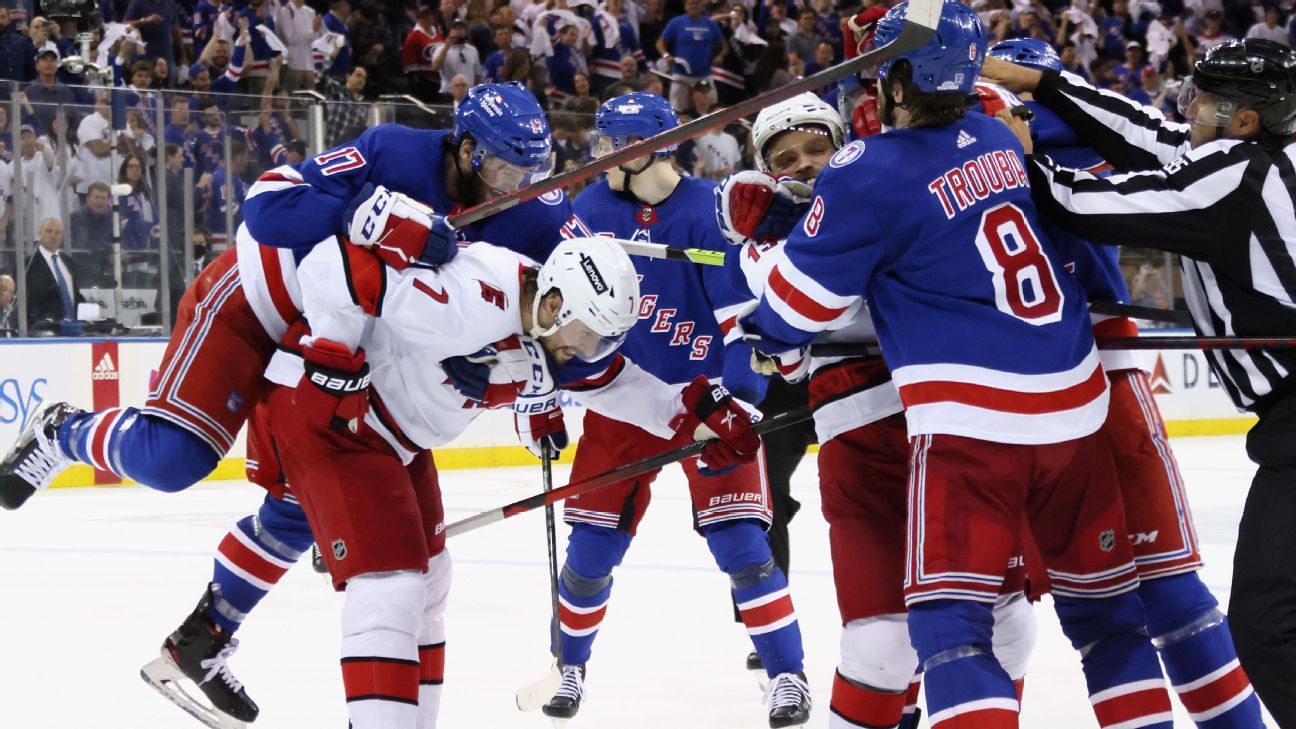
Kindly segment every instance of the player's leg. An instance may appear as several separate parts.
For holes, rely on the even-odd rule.
[[[907,710],[916,722],[918,682],[915,672],[919,663],[909,639],[903,589],[905,554],[905,520],[909,447],[903,415],[895,415],[835,436],[821,445],[818,459],[823,514],[828,524],[834,579],[843,628],[840,640],[840,657],[830,699],[829,729],[868,729],[903,725]]]
[[[426,598],[423,617],[418,635],[419,682],[418,715],[418,729],[435,729],[438,717],[445,671],[446,628],[444,618],[452,576],[452,565],[449,553],[445,546],[444,512],[434,460],[430,452],[422,452],[407,467],[419,505],[430,558],[424,576]]]
[[[1101,431],[1081,439],[1034,447],[1036,477],[1026,506],[1032,532],[1048,571],[1054,603],[1064,633],[1080,655],[1093,710],[1101,726],[1129,726],[1172,727],[1169,698],[1156,654],[1144,630],[1145,617],[1137,592],[1138,582],[1125,530],[1123,507],[1106,436]]]
[[[572,527],[559,577],[559,646],[551,646],[563,665],[563,683],[542,710],[548,716],[570,719],[579,710],[586,668],[598,630],[606,612],[612,589],[614,568],[620,564],[650,500],[654,472],[570,499],[564,505],[564,521]],[[573,482],[608,470],[646,455],[667,450],[669,443],[632,426],[587,411],[571,478]]]
[[[1035,643],[1037,628],[1033,607],[1024,592],[1015,592],[1000,596],[994,607],[994,625],[992,643],[994,654],[1014,684],[1019,703],[1023,696],[1026,674],[1030,655]]]
[[[1111,406],[1104,428],[1110,442],[1124,502],[1131,545],[1140,578],[1139,595],[1143,603],[1149,635],[1159,652],[1168,678],[1196,723],[1204,728],[1255,727],[1261,723],[1260,704],[1237,658],[1225,616],[1198,574],[1202,563],[1184,484],[1145,374],[1137,369],[1111,372]]]
[[[946,435],[923,435],[912,438],[908,498],[908,554],[904,584],[909,611],[908,628],[924,677],[930,726],[935,727],[975,727],[981,729],[1016,726],[1019,706],[1013,682],[996,658],[993,649],[994,605],[1015,546],[1029,481],[1029,447],[1011,446]]]
[[[234,250],[229,250],[204,270],[184,295],[153,393],[143,409],[128,407],[86,412],[65,403],[49,403],[30,422],[0,466],[0,506],[18,508],[36,489],[46,487],[70,462],[80,462],[165,492],[180,491],[209,474],[232,445],[235,436],[263,390],[262,374],[275,347],[253,314],[241,288]]]
[[[430,559],[424,512],[414,478],[395,453],[370,429],[357,436],[339,434],[302,422],[292,404],[292,389],[278,388],[269,396],[270,422],[277,441],[292,444],[280,452],[286,474],[318,540],[335,587],[347,593],[342,612],[341,668],[352,729],[414,729],[419,722],[420,637],[425,634],[429,588],[425,578]],[[357,482],[365,485],[361,493],[355,489]]]

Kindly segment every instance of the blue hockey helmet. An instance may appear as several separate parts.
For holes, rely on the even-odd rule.
[[[1005,40],[994,45],[987,52],[987,56],[1018,65],[1028,66],[1051,71],[1063,71],[1063,66],[1059,54],[1052,46],[1043,40],[1031,38]]]
[[[971,92],[983,64],[986,50],[986,35],[980,19],[972,8],[957,0],[945,0],[937,28],[932,38],[922,48],[886,61],[877,68],[878,79],[886,79],[895,61],[902,58],[909,61],[913,68],[913,85],[916,90],[926,93],[952,91]],[[875,47],[881,47],[898,37],[904,26],[904,17],[909,5],[907,0],[891,8],[877,24],[874,39]]]
[[[543,110],[534,95],[518,82],[502,83],[484,83],[471,88],[455,112],[453,138],[457,144],[470,134],[475,144],[472,161],[473,169],[498,193],[512,192],[548,176],[553,168],[551,129]]]
[[[678,116],[665,97],[647,92],[632,92],[611,99],[603,103],[596,113],[592,141],[594,157],[600,157],[629,145],[631,139],[645,139],[680,125]],[[652,153],[658,157],[668,157],[679,145],[675,144]]]

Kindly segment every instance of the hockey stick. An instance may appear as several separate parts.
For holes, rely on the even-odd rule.
[[[695,441],[689,445],[617,467],[600,474],[545,492],[533,495],[507,505],[476,514],[451,524],[446,529],[447,538],[457,536],[526,512],[642,475],[700,453],[705,445],[705,441]],[[765,419],[753,426],[755,433],[762,435],[799,423],[811,417],[811,411],[808,405],[784,412]]]
[[[725,109],[721,109],[596,159],[579,168],[533,184],[526,188],[488,201],[451,216],[448,222],[458,229],[537,197],[592,179],[605,172],[637,158],[697,136],[704,132],[743,118],[773,104],[789,99],[799,94],[826,86],[853,74],[924,46],[933,35],[939,22],[943,0],[909,0],[902,31],[893,41],[847,61],[830,67],[798,81],[764,92]]]
[[[724,266],[725,252],[699,248],[689,248],[651,242],[622,239],[611,239],[622,247],[628,254],[642,257],[695,263],[703,265]],[[1192,323],[1190,314],[1185,311],[1178,311],[1131,305],[1116,302],[1096,301],[1089,304],[1089,312],[1105,315],[1126,317],[1190,327]]]
[[[518,689],[515,696],[516,705],[520,711],[528,712],[537,710],[557,691],[562,681],[562,668],[559,618],[560,620],[555,516],[553,504],[546,504],[544,508],[548,554],[552,614],[551,639],[555,654],[555,660],[549,672],[542,678]],[[548,445],[541,440],[542,460],[542,481],[543,491],[546,495],[553,490],[552,469],[552,455]]]
[[[1142,350],[1177,350],[1262,349],[1296,349],[1296,337],[1236,337],[1164,336],[1155,335],[1136,337],[1103,337],[1095,339],[1098,349],[1131,351]],[[858,343],[826,343],[810,345],[811,355],[826,357],[880,357],[882,353],[878,344]]]

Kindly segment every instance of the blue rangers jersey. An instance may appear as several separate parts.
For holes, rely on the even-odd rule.
[[[942,433],[1006,443],[1033,444],[1059,442],[1088,435],[1101,427],[1107,412],[1107,384],[1090,331],[1084,293],[1053,256],[1032,201],[1020,143],[1002,123],[983,115],[973,113],[946,127],[896,130],[850,143],[837,152],[817,179],[811,207],[785,244],[785,255],[773,265],[762,300],[746,325],[770,341],[770,351],[793,349],[853,318],[867,300],[884,355],[905,407],[911,435]]]
[[[640,279],[641,304],[638,323],[632,328],[620,352],[658,379],[671,384],[685,384],[702,374],[713,380],[719,378],[735,396],[754,405],[763,398],[766,382],[750,369],[751,346],[739,340],[740,332],[735,326],[738,312],[750,299],[731,287],[722,268],[667,260],[632,257]],[[684,176],[672,194],[658,205],[650,206],[612,190],[605,180],[586,188],[573,202],[576,213],[596,235],[723,251],[727,247],[714,215],[716,182]]]
[[[305,250],[344,229],[343,213],[367,183],[384,186],[431,207],[439,214],[452,214],[460,209],[448,195],[444,156],[448,147],[448,131],[425,131],[389,124],[371,128],[355,139],[296,165],[282,165],[263,174],[251,187],[242,212],[251,236],[264,245]],[[581,234],[584,227],[573,216],[568,198],[558,190],[494,215],[459,231],[462,240],[494,242],[540,262],[545,260],[559,240]]]

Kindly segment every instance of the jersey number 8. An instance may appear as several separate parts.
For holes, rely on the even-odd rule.
[[[1040,326],[1060,320],[1065,298],[1058,286],[1054,271],[1024,213],[1014,205],[1007,203],[990,210],[983,214],[976,242],[978,250],[987,269],[991,272],[997,309],[1032,325]]]

